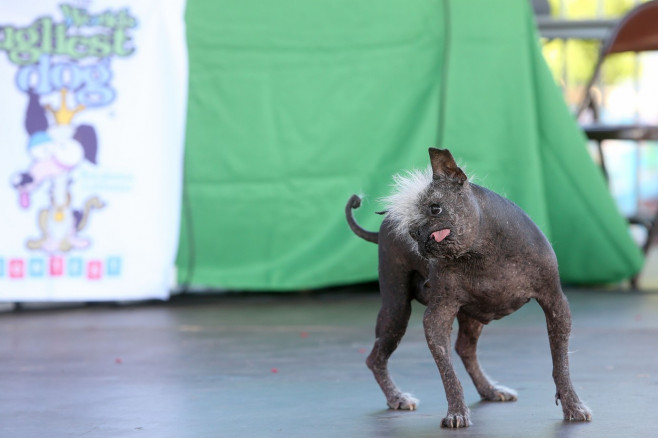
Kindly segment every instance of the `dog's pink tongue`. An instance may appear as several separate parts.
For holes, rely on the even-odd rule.
[[[30,205],[30,195],[26,192],[21,192],[20,194],[20,198],[19,202],[22,208],[28,208]]]
[[[445,239],[450,233],[450,229],[444,229],[435,232],[431,234],[431,237],[438,243]]]

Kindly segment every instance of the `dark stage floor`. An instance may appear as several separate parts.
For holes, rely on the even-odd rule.
[[[519,402],[485,403],[480,401],[459,360],[455,361],[472,413],[473,427],[455,432],[438,427],[447,407],[440,378],[425,342],[421,327],[422,307],[416,305],[408,332],[391,363],[398,384],[422,400],[416,412],[387,411],[383,396],[363,362],[373,342],[378,299],[373,286],[352,289],[311,294],[200,296],[177,297],[170,302],[122,306],[103,305],[0,313],[0,437],[173,437],[237,437],[461,437],[658,437],[658,294],[567,289],[573,315],[571,370],[575,386],[594,414],[593,423],[563,423],[560,408],[555,406],[549,349],[543,314],[533,301],[514,314],[485,328],[479,350],[483,366],[492,377],[519,392]]]

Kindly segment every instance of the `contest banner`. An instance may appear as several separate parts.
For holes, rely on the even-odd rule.
[[[174,279],[174,263],[178,240],[183,146],[187,96],[187,57],[184,21],[185,0],[77,1],[21,0],[0,5],[0,301],[86,301],[167,298]]]

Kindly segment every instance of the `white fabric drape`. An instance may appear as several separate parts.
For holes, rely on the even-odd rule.
[[[184,18],[185,0],[153,0],[66,2],[41,0],[2,3],[0,16],[0,301],[80,301],[167,298],[173,281],[173,270],[178,240],[188,68]]]

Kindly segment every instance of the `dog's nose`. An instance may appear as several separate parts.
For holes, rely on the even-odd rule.
[[[34,181],[33,177],[28,173],[19,173],[21,174],[14,175],[12,179],[12,184],[14,188],[20,188]]]
[[[420,229],[416,228],[417,229],[410,229],[409,233],[414,240],[419,241],[421,236],[421,232]]]

